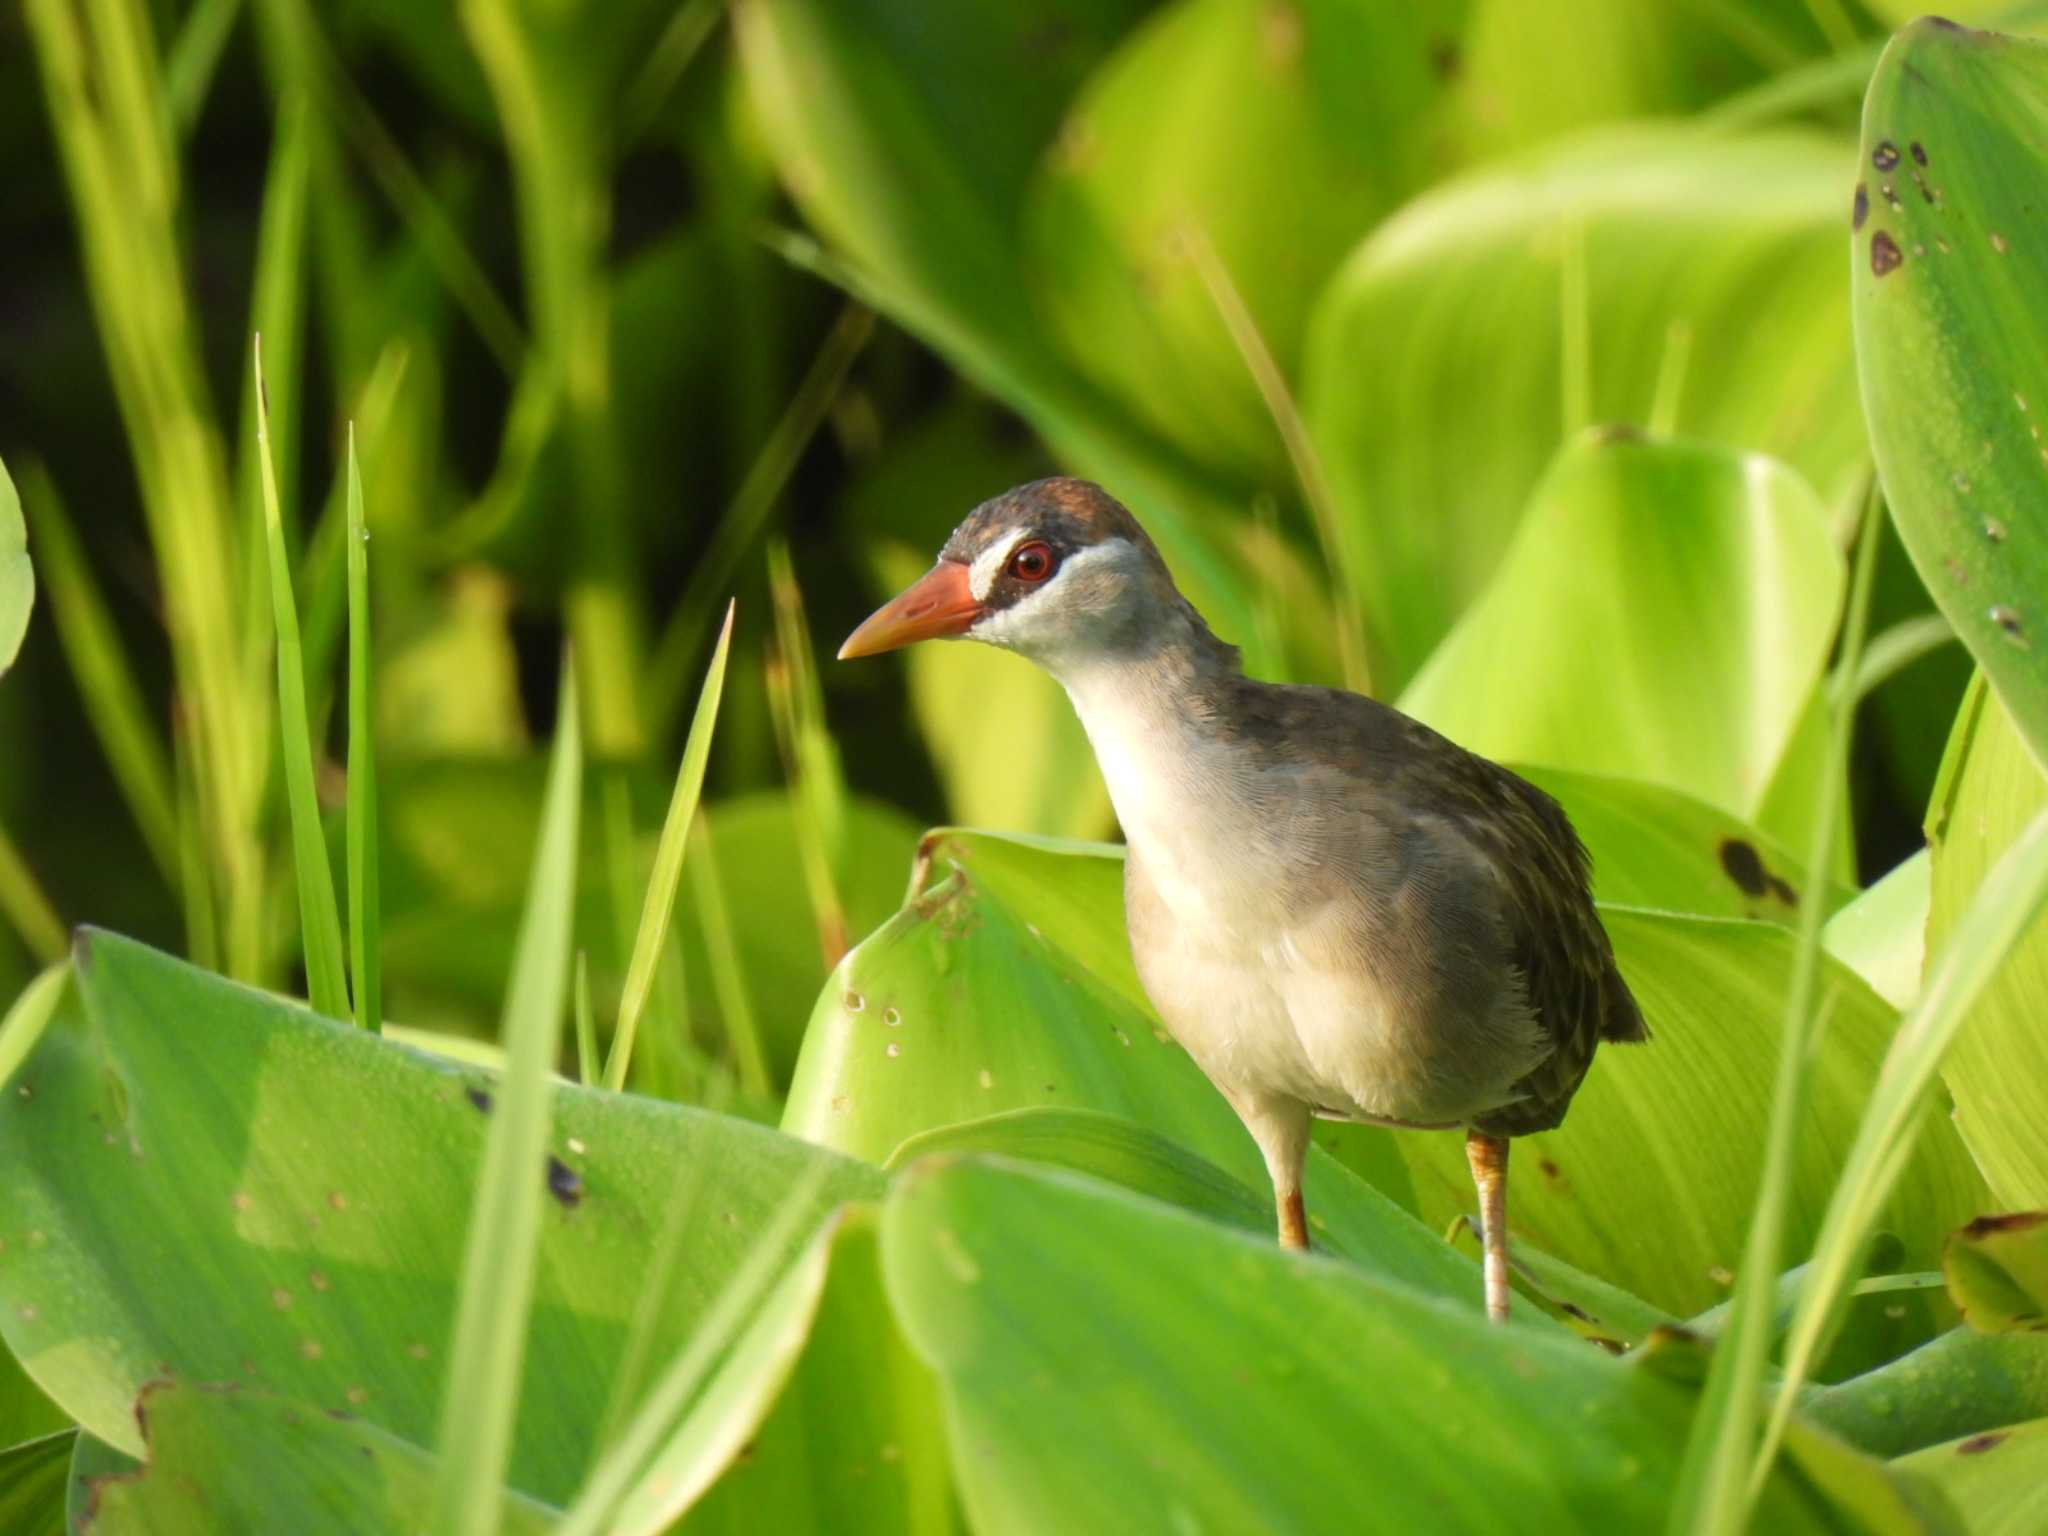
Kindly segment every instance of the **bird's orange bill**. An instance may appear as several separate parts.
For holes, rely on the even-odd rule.
[[[943,559],[932,570],[870,616],[848,637],[837,653],[841,660],[877,654],[927,639],[960,635],[984,612],[970,587],[968,566]]]

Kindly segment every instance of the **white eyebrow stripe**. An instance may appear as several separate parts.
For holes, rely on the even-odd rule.
[[[1029,533],[1028,527],[1012,526],[1004,530],[989,543],[970,566],[969,577],[970,592],[977,602],[986,602],[995,581],[1014,549]]]

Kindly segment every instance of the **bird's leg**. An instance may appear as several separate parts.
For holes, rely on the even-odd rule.
[[[1278,1221],[1278,1239],[1282,1247],[1304,1251],[1310,1247],[1301,1188],[1301,1177],[1307,1148],[1310,1117],[1309,1107],[1295,1100],[1226,1092],[1227,1097],[1259,1147],[1272,1182]]]
[[[1473,1130],[1467,1133],[1467,1157],[1480,1202],[1485,1303],[1489,1321],[1501,1322],[1508,1318],[1509,1292],[1506,1234],[1506,1210],[1508,1139]]]

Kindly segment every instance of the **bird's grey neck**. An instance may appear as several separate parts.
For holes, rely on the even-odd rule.
[[[1044,666],[1064,686],[1085,718],[1091,705],[1130,709],[1150,700],[1185,712],[1222,681],[1242,675],[1238,650],[1217,638],[1191,607],[1181,604],[1163,614],[1155,613],[1108,637],[1098,635],[1085,652],[1039,658]]]

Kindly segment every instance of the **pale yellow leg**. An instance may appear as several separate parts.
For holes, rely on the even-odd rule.
[[[1468,1160],[1480,1203],[1485,1303],[1489,1321],[1505,1321],[1509,1311],[1509,1289],[1506,1232],[1506,1211],[1508,1139],[1474,1131],[1467,1133]]]

